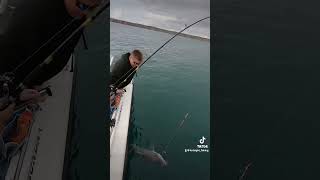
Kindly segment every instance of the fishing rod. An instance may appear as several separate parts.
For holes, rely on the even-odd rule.
[[[77,33],[85,27],[100,15],[104,10],[110,6],[110,2],[109,1],[105,1],[105,3],[97,7],[90,12],[86,15],[86,19],[85,21],[81,23],[81,25],[72,32],[56,49],[40,64],[31,71],[22,81],[18,86],[16,89],[18,89],[24,87],[23,83],[30,78],[33,73],[37,72],[45,65],[50,63],[54,59],[53,56]]]
[[[176,136],[179,129],[181,129],[184,124],[185,120],[188,118],[189,114],[190,113],[187,113],[184,118],[180,123],[177,129],[169,141],[165,146],[163,152],[166,153],[166,151],[169,145],[172,143]]]
[[[142,63],[136,68],[134,68],[136,69],[132,68],[117,80],[114,84],[116,84],[122,79],[130,72],[131,72],[120,84],[115,87],[116,90],[121,84],[127,81],[128,76],[129,77],[139,69],[143,65],[153,56],[161,49],[173,39],[177,36],[183,32],[187,29],[200,22],[206,19],[208,19],[211,17],[209,16],[204,18],[203,18],[185,27],[185,28],[178,32],[172,37],[168,40],[154,52]],[[132,72],[130,71],[133,69],[135,69]]]
[[[81,24],[55,49],[51,52],[43,62],[37,66],[29,73],[26,76],[19,84],[14,82],[15,77],[15,73],[21,66],[27,62],[45,46],[62,32],[69,26],[78,19],[74,18],[59,31],[55,34],[43,45],[37,50],[33,53],[21,64],[11,72],[7,72],[0,76],[0,110],[5,108],[12,102],[16,100],[15,96],[24,88],[24,82],[33,76],[35,72],[39,72],[43,66],[50,63],[53,59],[54,54],[58,52],[72,37],[86,26],[102,13],[104,10],[110,6],[110,2],[106,0],[101,3],[102,4],[87,12],[85,18]]]
[[[76,17],[71,19],[69,23],[68,23],[61,29],[57,32],[48,40],[42,45],[34,52],[24,61],[15,68],[12,72],[12,73],[16,73],[20,67],[21,67],[29,61],[39,52],[47,45],[57,37],[58,37],[58,35],[62,34],[64,30],[68,28],[69,26],[77,21],[79,21],[84,18],[78,19],[80,18]],[[86,7],[82,6],[82,10],[84,13],[85,14],[89,13],[90,7],[88,6]]]
[[[21,67],[31,60],[35,55],[39,52],[47,45],[57,37],[66,29],[77,20],[80,20],[76,18],[73,18],[72,20],[56,33],[47,41],[42,45],[35,51],[29,56],[20,64],[11,72],[15,74],[18,70]]]

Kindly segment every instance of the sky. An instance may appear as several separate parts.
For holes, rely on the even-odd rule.
[[[179,31],[183,29],[185,25],[189,25],[198,20],[205,17],[210,16],[210,0],[110,0],[111,7],[110,12],[110,17],[126,21],[147,25],[169,30]],[[191,27],[183,33],[185,33],[210,38],[210,19],[207,19]]]

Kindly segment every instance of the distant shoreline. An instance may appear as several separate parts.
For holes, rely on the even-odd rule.
[[[155,31],[162,32],[170,34],[176,34],[177,32],[158,28],[153,26],[149,26],[141,24],[135,23],[130,22],[117,19],[111,18],[110,17],[110,22],[118,23],[131,26],[142,28]],[[210,41],[210,39],[198,36],[196,36],[188,34],[181,33],[180,35],[179,33],[179,36],[195,39],[201,40],[204,41]]]

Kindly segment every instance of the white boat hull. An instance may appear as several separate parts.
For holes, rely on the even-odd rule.
[[[60,73],[50,80],[46,84],[50,85],[53,95],[52,97],[48,97],[45,102],[41,103],[40,106],[42,110],[35,113],[34,120],[30,135],[20,152],[12,158],[6,175],[6,180],[61,180],[63,171],[65,149],[69,118],[69,112],[71,100],[73,80],[73,72],[69,72],[72,65],[70,60],[68,64]]]
[[[115,118],[115,126],[112,128],[110,128],[110,180],[122,180],[124,175],[125,167],[126,156],[129,124],[131,114],[131,110],[133,91],[133,80],[132,82],[125,87],[125,91],[121,98],[120,104],[113,117]],[[112,60],[114,58],[111,58],[111,62]]]

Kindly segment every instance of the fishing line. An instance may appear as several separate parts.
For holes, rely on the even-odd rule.
[[[184,118],[180,123],[178,127],[175,131],[173,135],[169,141],[165,146],[163,152],[166,153],[166,151],[170,144],[172,143],[176,136],[179,129],[181,129],[184,124],[185,120],[188,118],[189,114],[190,113],[187,113]]]
[[[136,71],[144,64],[154,55],[167,44],[173,39],[187,29],[196,24],[206,19],[208,19],[211,17],[209,16],[204,18],[203,18],[191,24],[175,34],[175,35],[168,40],[153,53],[143,62],[136,68],[134,68],[133,67],[127,72],[117,80],[114,84],[117,84],[122,78],[126,77],[126,75],[130,72],[131,72],[116,88],[117,89],[122,83],[126,82],[128,77],[129,77]],[[131,71],[133,69],[135,69],[132,72]]]
[[[249,164],[245,166],[244,170],[241,175],[239,179],[239,180],[243,180],[249,168],[252,164],[252,162],[249,163]]]

